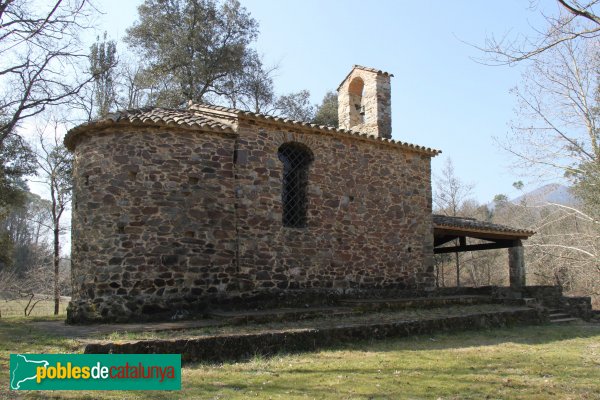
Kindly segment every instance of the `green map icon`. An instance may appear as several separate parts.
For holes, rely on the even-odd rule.
[[[19,354],[10,354],[10,385],[11,389],[16,390],[23,389],[22,385],[28,382],[36,379],[37,367],[47,367],[50,363],[46,360],[39,359],[39,355]]]

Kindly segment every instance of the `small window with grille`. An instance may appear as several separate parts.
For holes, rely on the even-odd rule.
[[[302,228],[307,226],[308,196],[308,171],[310,163],[313,161],[313,155],[309,148],[300,143],[292,142],[282,144],[278,151],[278,158],[283,164],[282,195],[282,220],[283,226],[287,227]]]

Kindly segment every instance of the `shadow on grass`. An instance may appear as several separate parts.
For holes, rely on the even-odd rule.
[[[399,345],[404,350],[414,350],[429,349],[433,350],[454,349],[487,346],[491,346],[508,343],[532,345],[545,344],[579,338],[600,337],[600,324],[582,322],[577,324],[567,325],[554,325],[550,324],[479,329],[432,333],[399,338],[391,338],[387,340],[373,340],[360,342],[350,346],[364,345],[365,349],[377,347],[378,351],[397,350]],[[389,342],[396,342],[391,348]],[[340,349],[347,346],[340,344]]]
[[[540,325],[477,330],[468,330],[453,332],[417,335],[404,337],[392,337],[384,339],[358,340],[351,342],[346,341],[325,346],[314,345],[304,350],[289,350],[271,351],[257,348],[253,349],[246,349],[245,353],[235,358],[217,361],[186,362],[185,366],[209,366],[213,367],[227,363],[261,361],[269,361],[270,359],[319,351],[331,352],[346,351],[373,353],[378,353],[404,351],[415,352],[434,350],[456,350],[495,346],[506,344],[525,345],[542,345],[570,340],[597,337],[600,343],[600,324],[581,323],[576,325]]]

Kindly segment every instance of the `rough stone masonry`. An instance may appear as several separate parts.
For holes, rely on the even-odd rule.
[[[65,137],[65,144],[75,154],[72,229],[72,272],[73,294],[67,316],[69,322],[119,321],[168,318],[230,303],[242,304],[254,298],[277,298],[283,294],[346,293],[383,289],[429,289],[433,284],[432,261],[433,250],[430,160],[438,151],[391,140],[390,74],[356,65],[339,87],[340,129],[209,105],[192,105],[184,110],[153,108],[117,112],[102,120],[76,127]]]

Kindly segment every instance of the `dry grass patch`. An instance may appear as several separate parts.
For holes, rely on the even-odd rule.
[[[24,298],[20,299],[13,299],[9,300],[5,299],[0,299],[0,314],[2,318],[23,317],[25,308],[29,304],[30,308],[33,303],[36,303],[31,311],[30,316],[37,317],[52,316],[54,312],[54,300],[50,299],[42,299],[34,298],[30,304],[29,302],[29,298]],[[59,314],[64,319],[66,315],[66,310],[69,300],[61,299],[59,306]]]

